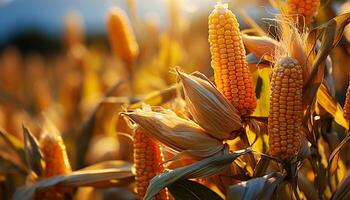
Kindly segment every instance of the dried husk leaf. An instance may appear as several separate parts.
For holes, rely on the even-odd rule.
[[[39,146],[39,142],[36,139],[32,134],[29,129],[23,126],[24,144],[25,155],[26,157],[27,163],[30,169],[34,171],[37,175],[42,175],[43,169],[43,155],[41,151]]]
[[[178,74],[182,82],[188,108],[194,119],[198,124],[202,127],[212,136],[218,139],[222,140],[229,139],[233,139],[237,137],[237,133],[234,132],[242,127],[241,120],[237,110],[233,107],[230,103],[214,86],[214,85],[207,80],[202,79],[196,76],[186,74],[178,71]]]
[[[172,113],[162,113],[151,111],[137,110],[139,111],[131,112],[124,113],[122,114],[128,117],[146,131],[152,137],[156,139],[160,142],[167,147],[179,152],[185,152],[194,157],[199,158],[203,158],[211,156],[219,152],[225,148],[222,142],[209,136],[201,127],[192,121],[183,119],[179,117]]]
[[[275,51],[279,49],[279,45],[278,41],[266,36],[251,36],[244,34],[243,33],[242,38],[243,42],[248,51],[252,52],[253,53],[257,56],[265,59],[269,61],[274,61]]]
[[[342,108],[338,102],[332,97],[329,91],[325,85],[323,84],[322,83],[318,91],[317,92],[317,103],[323,108],[330,114],[334,117],[334,121],[341,126],[346,129],[350,128],[349,127],[349,124],[347,120],[344,117],[343,109]]]
[[[350,175],[350,171],[347,171],[347,172],[343,179],[339,184],[336,190],[333,194],[331,200],[349,199],[350,197]]]
[[[214,156],[200,161],[193,164],[170,171],[166,171],[159,175],[154,177],[151,181],[146,193],[145,200],[150,200],[160,191],[164,188],[174,183],[179,180],[183,180],[195,178],[202,178],[206,177],[211,176],[219,172],[234,161],[237,158],[242,155],[253,152],[246,148],[245,150],[236,151],[231,153],[219,155]]]
[[[310,73],[307,80],[304,81],[303,98],[303,106],[310,105],[313,100],[318,89],[322,82],[324,75],[325,67],[324,63],[332,49],[339,43],[345,27],[350,21],[350,13],[345,13],[347,14],[340,15],[330,20],[326,23],[310,31],[307,38],[307,45],[310,50],[316,46],[317,40],[319,38],[321,38],[320,46],[315,57],[312,61],[312,66],[310,69]]]
[[[168,187],[169,190],[172,195],[175,199],[184,199],[203,200],[224,200],[217,193],[205,186],[197,182],[189,180],[179,180],[174,183]]]
[[[92,186],[96,186],[96,184],[100,187],[107,187],[118,186],[128,184],[134,179],[134,175],[131,171],[131,165],[125,166],[107,169],[77,171],[67,175],[61,175],[52,177],[38,182],[30,186],[23,187],[18,189],[15,193],[13,197],[14,200],[31,200],[37,191],[43,190],[57,186],[58,187],[69,187]]]
[[[283,176],[273,173],[267,175],[237,184],[230,187],[228,192],[227,199],[230,200],[244,200],[265,199],[272,199],[274,193],[277,187],[283,180]]]
[[[334,149],[329,158],[328,165],[328,171],[329,175],[333,175],[336,171],[338,167],[338,161],[340,157],[339,153],[344,146],[349,143],[350,139],[350,134],[349,132],[346,136],[338,146]]]

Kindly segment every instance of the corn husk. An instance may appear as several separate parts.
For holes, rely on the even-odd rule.
[[[211,137],[206,133],[204,129],[192,121],[183,119],[177,116],[173,113],[163,113],[151,111],[143,110],[139,110],[134,112],[127,112],[122,114],[129,118],[137,124],[142,128],[153,138],[157,140],[167,147],[171,149],[186,155],[199,159],[212,156],[224,149],[224,144],[220,141],[216,139]]]
[[[201,75],[204,79],[198,77],[193,75],[189,75],[185,73],[179,72],[178,73],[182,83],[186,98],[186,100],[189,110],[196,122],[208,132],[212,136],[216,138],[221,140],[230,139],[234,139],[238,135],[234,132],[238,130],[242,127],[241,120],[239,113],[230,103],[215,87],[209,80],[205,80],[206,76]]]
[[[253,53],[259,57],[261,57],[267,60],[272,61],[275,54],[275,52],[279,48],[279,43],[275,40],[269,37],[265,36],[259,36],[261,37],[256,36],[252,36],[244,34],[243,33],[242,38],[243,42],[248,51],[252,52]]]

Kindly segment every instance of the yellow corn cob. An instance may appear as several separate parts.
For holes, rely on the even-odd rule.
[[[344,106],[343,111],[344,109],[344,117],[348,120],[350,120],[350,73],[349,76],[349,85],[347,89],[346,97]]]
[[[252,113],[256,106],[256,98],[255,93],[246,59],[246,53],[243,44],[239,28],[239,25],[235,16],[225,5],[218,3],[215,8],[209,16],[209,41],[212,60],[211,64],[214,69],[214,74],[215,82],[219,90],[233,105],[239,111],[241,115],[248,115]]]
[[[136,186],[137,192],[139,199],[143,199],[146,193],[150,180],[155,176],[163,172],[164,168],[162,164],[164,161],[162,153],[159,145],[148,136],[147,136],[145,132],[139,128],[135,130],[134,141],[134,161],[136,172],[136,177],[135,175],[136,182]],[[154,198],[157,200],[168,200],[167,190],[163,190]]]
[[[135,60],[139,53],[139,48],[134,35],[133,31],[124,11],[118,8],[113,8],[110,12],[108,16],[107,23],[109,34],[109,39],[113,50],[115,54],[119,55],[126,63],[131,63]]]
[[[296,60],[290,57],[284,57],[277,62],[272,72],[271,83],[270,110],[268,121],[268,128],[270,152],[271,155],[277,156],[283,159],[290,159],[298,152],[301,144],[301,130],[303,114],[302,105],[302,89],[303,85],[302,72],[302,67],[298,64]]]
[[[45,168],[43,172],[43,177],[47,178],[58,175],[62,175],[67,174],[71,172],[71,167],[68,158],[65,146],[61,137],[59,134],[55,134],[44,133],[41,137],[40,142],[40,146],[43,156],[45,163]],[[66,197],[71,192],[71,188],[61,188],[56,187],[41,191],[36,195],[36,199],[64,200]]]
[[[51,176],[67,174],[71,172],[71,168],[70,165],[66,151],[66,148],[60,135],[56,134],[43,134],[42,138],[41,136],[40,144],[46,166],[45,167],[44,173],[44,177],[51,177]]]
[[[297,18],[298,21],[300,25],[306,24],[306,25],[313,21],[313,17],[317,14],[318,9],[320,5],[320,0],[287,0],[287,4],[286,4],[288,15],[298,15]]]

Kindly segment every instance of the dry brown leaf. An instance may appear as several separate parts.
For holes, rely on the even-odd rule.
[[[321,85],[317,93],[317,103],[323,108],[330,114],[334,117],[334,121],[338,124],[345,128],[347,131],[349,127],[349,125],[348,121],[344,118],[344,115],[343,110],[339,103],[331,96],[328,90],[324,84],[321,84]]]

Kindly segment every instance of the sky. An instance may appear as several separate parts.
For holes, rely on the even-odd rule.
[[[28,28],[35,28],[56,36],[60,35],[62,32],[64,15],[72,11],[78,11],[81,15],[84,21],[85,31],[90,32],[105,32],[105,24],[106,14],[111,7],[117,6],[127,10],[125,0],[0,0],[0,42],[6,41],[15,33]],[[160,17],[162,23],[166,23],[166,7],[165,0],[137,0],[138,12],[141,17],[145,16],[149,12],[157,13]],[[185,6],[193,10],[200,9],[201,6],[206,7],[214,4],[215,1],[211,0],[180,0],[187,4],[191,4],[191,6]]]

